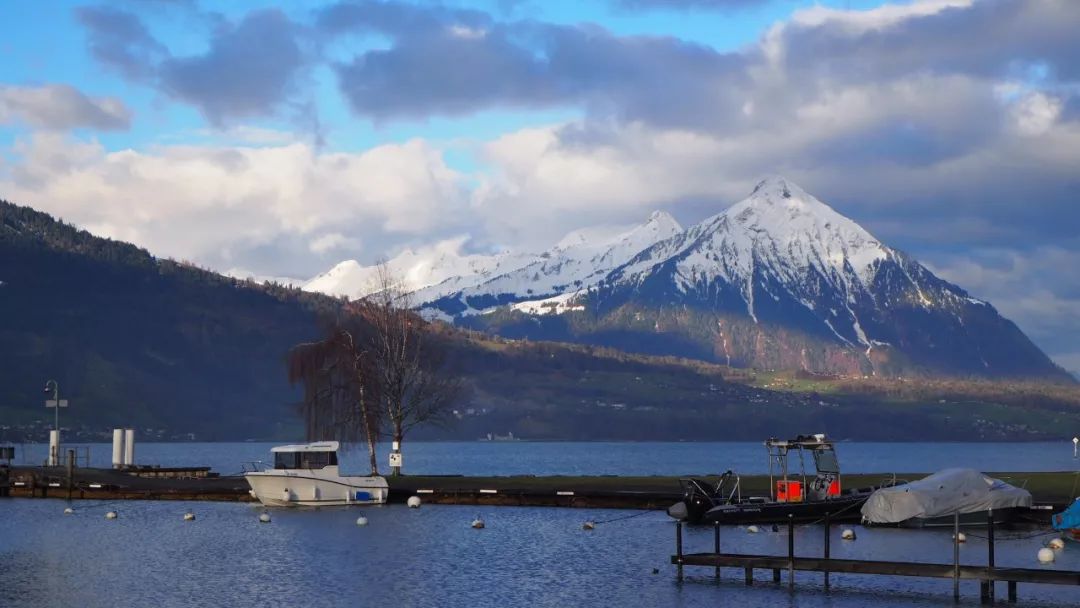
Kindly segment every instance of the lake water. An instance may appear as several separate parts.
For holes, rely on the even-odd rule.
[[[829,607],[951,606],[951,581],[833,575],[833,591],[823,592],[820,575],[798,574],[794,595],[763,571],[755,588],[744,588],[741,571],[727,571],[718,585],[708,569],[688,568],[686,581],[677,583],[669,558],[674,549],[674,523],[660,512],[428,505],[414,511],[401,505],[272,511],[272,523],[259,524],[260,507],[250,504],[164,501],[72,502],[76,514],[63,516],[64,500],[4,499],[0,501],[0,606],[434,606],[652,606]],[[480,474],[674,474],[712,472],[732,468],[751,473],[765,470],[764,448],[758,443],[415,443],[405,444],[406,472]],[[838,446],[847,471],[927,471],[963,464],[987,470],[1075,470],[1071,444],[889,444],[845,443]],[[949,563],[952,549],[948,531],[866,529],[857,526],[858,540],[841,542],[837,528],[832,544],[835,557],[911,560]],[[266,459],[272,444],[146,444],[137,445],[137,461],[163,465],[209,465],[224,473],[236,472],[240,461]],[[733,552],[785,554],[786,534],[731,527],[722,530],[724,548]],[[1034,555],[1050,537],[1026,529],[997,544],[997,564],[1039,568]],[[1020,585],[1021,606],[1080,606],[1080,589]],[[823,529],[810,526],[797,529],[796,544],[798,554],[820,555]],[[985,564],[986,544],[973,533],[961,550],[964,563]],[[689,528],[686,537],[687,552],[710,550],[712,530]],[[1080,544],[1069,543],[1052,568],[1080,570]],[[111,446],[91,445],[91,461],[107,467]],[[978,606],[978,584],[966,581],[962,589],[965,605]],[[28,446],[27,461],[44,458],[45,446]],[[595,531],[583,531],[581,523],[637,515],[598,525]],[[482,531],[468,527],[477,514],[488,524]],[[370,519],[367,527],[354,525],[361,512]],[[120,512],[117,520],[103,519],[109,508]],[[198,516],[194,522],[181,521],[188,509]]]
[[[680,584],[668,560],[674,545],[674,524],[659,512],[598,525],[594,531],[583,531],[581,522],[619,517],[635,512],[549,508],[481,507],[426,505],[414,511],[398,504],[362,509],[371,523],[363,528],[355,525],[359,507],[272,511],[272,523],[257,523],[260,508],[249,504],[134,501],[108,505],[76,501],[74,515],[63,515],[63,500],[7,499],[0,501],[0,605],[7,607],[206,606],[441,606],[681,606],[726,605],[745,607],[951,607],[951,581],[833,575],[833,591],[823,592],[820,575],[799,574],[794,595],[783,584],[774,586],[767,572],[760,572],[756,587],[744,588],[741,571],[726,570],[718,585],[708,569],[687,569],[688,578]],[[947,531],[864,529],[857,527],[857,541],[841,541],[836,528],[832,544],[835,557],[951,561],[951,543]],[[786,533],[750,533],[733,526],[722,530],[722,543],[730,551],[785,554]],[[1020,584],[1021,606],[1075,606],[1080,604],[1080,590]],[[997,564],[1038,567],[1034,556],[1047,536],[1009,541],[999,538]],[[796,544],[798,554],[820,554],[822,528],[812,526],[797,529]],[[985,564],[986,545],[974,536],[961,548],[964,563]],[[713,542],[710,529],[689,529],[686,551],[708,550]],[[1055,568],[1080,569],[1080,546],[1071,543],[1059,556]],[[963,583],[963,605],[978,605],[977,583]],[[478,514],[487,521],[485,530],[473,530],[468,524]],[[103,519],[106,509],[118,509],[118,520]],[[196,521],[182,522],[184,511],[195,512]]]
[[[416,474],[512,475],[674,475],[718,473],[731,469],[743,474],[767,473],[768,463],[763,445],[757,442],[512,442],[405,442],[404,447],[405,472]],[[890,473],[931,472],[956,465],[987,471],[1080,471],[1080,460],[1073,458],[1073,444],[1061,442],[999,443],[894,443],[842,442],[837,447],[843,472]],[[136,443],[136,462],[166,466],[209,466],[223,474],[239,473],[242,463],[270,459],[271,443]],[[16,462],[42,463],[47,455],[47,444],[17,445]],[[79,444],[79,450],[88,446],[92,466],[109,467],[111,462],[111,444]],[[351,452],[344,455],[345,467],[366,472],[366,453]],[[380,466],[386,466],[388,445],[380,445]]]

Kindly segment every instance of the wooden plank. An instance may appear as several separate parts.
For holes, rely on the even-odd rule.
[[[795,570],[804,571],[920,577],[948,579],[954,577],[954,566],[950,564],[817,558],[809,557],[798,557],[792,560],[785,556],[698,553],[681,555],[681,565],[779,570],[791,567]],[[959,569],[959,578],[967,580],[987,580],[1080,586],[1080,572],[1071,571],[1019,568],[995,568],[991,570],[985,567],[961,565]],[[671,563],[677,563],[674,555]]]

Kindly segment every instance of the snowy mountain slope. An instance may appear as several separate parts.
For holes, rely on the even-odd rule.
[[[513,270],[532,261],[535,255],[505,252],[493,255],[469,254],[461,253],[467,237],[460,237],[417,250],[407,249],[397,256],[387,261],[387,267],[392,277],[401,277],[404,291],[413,292],[441,283],[470,285],[492,275]],[[377,288],[379,281],[378,264],[366,266],[354,260],[347,260],[338,264],[328,271],[315,277],[302,286],[305,291],[317,292],[356,299],[369,294]]]
[[[459,288],[462,282],[441,284],[420,290],[414,294],[414,300],[452,315],[471,314],[509,303],[541,300],[582,290],[594,285],[606,277],[611,270],[623,264],[641,251],[682,232],[682,228],[672,216],[663,212],[653,212],[644,224],[616,230],[610,228],[578,230],[570,233],[551,249],[539,255],[530,263],[504,273]]]

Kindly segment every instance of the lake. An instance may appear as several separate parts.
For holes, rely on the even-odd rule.
[[[820,575],[797,574],[794,595],[762,571],[754,588],[743,587],[741,571],[726,570],[718,585],[708,569],[687,568],[687,579],[680,584],[668,559],[674,550],[674,523],[660,512],[547,508],[426,505],[416,511],[399,505],[271,511],[272,523],[259,524],[260,506],[234,503],[148,501],[112,502],[74,501],[75,515],[64,515],[65,500],[5,499],[0,500],[0,606],[371,606],[671,606],[736,605],[741,607],[951,607],[951,581],[833,575],[833,591],[823,592]],[[646,443],[418,442],[405,444],[406,472],[422,473],[503,474],[672,474],[712,472],[733,468],[750,473],[765,471],[764,447],[757,443]],[[928,471],[957,464],[997,470],[1075,470],[1071,444],[894,444],[842,443],[838,448],[846,471]],[[841,542],[834,528],[833,556],[840,557],[950,562],[952,549],[949,531],[866,529],[855,526],[859,538]],[[240,461],[267,459],[271,444],[145,444],[136,445],[137,461],[165,465],[210,465],[225,474],[238,471]],[[1039,568],[1034,555],[1050,537],[1034,529],[998,534],[997,564]],[[785,554],[787,534],[725,527],[721,538],[726,551]],[[1080,604],[1080,589],[1020,584],[1020,606],[1075,606]],[[819,525],[797,528],[796,546],[798,554],[820,555],[823,531]],[[985,564],[986,544],[974,531],[961,549],[964,563]],[[712,529],[688,528],[687,552],[711,549]],[[1069,543],[1052,568],[1080,570],[1080,544]],[[105,444],[89,446],[92,461],[106,467],[112,450]],[[963,583],[964,605],[978,605],[978,583]],[[26,460],[44,458],[45,446],[27,446]],[[468,523],[478,514],[487,522],[484,530],[471,529]],[[601,522],[594,531],[581,530],[586,520]],[[354,524],[360,512],[370,520],[366,527]],[[110,508],[120,513],[116,521],[103,518]],[[188,509],[195,513],[196,521],[181,520]],[[1006,586],[1000,584],[997,595],[1003,602]]]

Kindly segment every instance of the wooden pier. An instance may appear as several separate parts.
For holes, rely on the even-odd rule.
[[[754,584],[754,570],[771,570],[773,583],[781,583],[782,572],[787,571],[789,588],[794,589],[794,573],[798,571],[822,573],[825,590],[830,588],[829,573],[916,577],[953,580],[953,599],[960,601],[960,580],[980,580],[980,599],[982,603],[992,603],[995,598],[995,583],[1001,581],[1007,582],[1007,602],[1016,603],[1018,583],[1080,586],[1080,572],[1039,568],[996,567],[993,514],[988,510],[988,545],[987,564],[982,566],[961,564],[959,560],[959,514],[954,516],[952,563],[936,563],[843,559],[832,558],[829,551],[833,525],[827,519],[824,523],[823,555],[819,557],[796,556],[794,544],[794,522],[788,522],[788,555],[753,555],[721,552],[719,524],[714,526],[714,551],[709,553],[684,553],[682,522],[676,524],[676,554],[671,557],[671,563],[677,566],[677,578],[682,579],[684,566],[702,566],[714,568],[717,580],[723,568],[742,569],[745,585]]]

